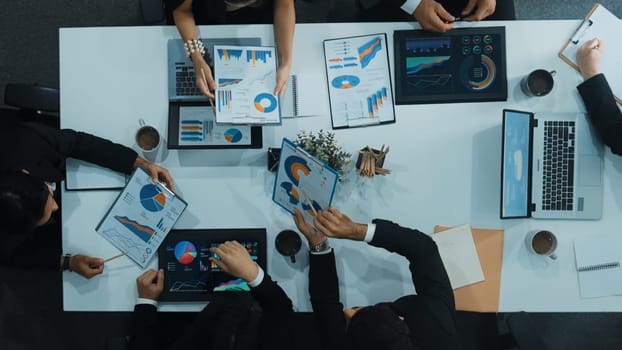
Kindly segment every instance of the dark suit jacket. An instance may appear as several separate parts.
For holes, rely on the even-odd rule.
[[[418,294],[401,297],[388,305],[403,317],[410,330],[412,342],[416,349],[454,349],[458,347],[458,336],[455,320],[455,306],[452,288],[435,243],[430,237],[418,231],[402,227],[389,221],[376,219],[376,232],[370,244],[404,256],[410,263],[410,271]],[[314,313],[324,349],[329,350],[347,349],[346,334],[346,322],[339,296],[339,291],[334,252],[328,255],[310,255],[309,289]]]
[[[592,122],[599,134],[605,144],[611,147],[612,152],[622,156],[622,114],[614,98],[613,94],[607,81],[603,74],[599,74],[581,83],[577,88],[583,100]]]
[[[196,25],[233,24],[250,24],[252,23],[259,24],[263,23],[268,24],[273,22],[273,0],[263,0],[260,6],[256,8],[248,7],[232,12],[226,12],[225,0],[193,0],[192,5],[193,15]],[[182,4],[186,0],[165,0],[165,6],[168,18],[168,23],[174,23],[172,15],[173,11]]]
[[[187,326],[181,334],[174,337],[172,345],[162,344],[157,332],[163,324],[159,321],[156,307],[144,304],[135,306],[134,321],[129,350],[177,349],[182,350],[201,349],[212,350],[214,339],[225,337],[228,331],[221,328],[223,315],[229,309],[223,303],[223,298],[209,303],[205,308],[196,318],[194,324]],[[294,341],[293,334],[293,311],[292,302],[281,288],[265,273],[263,282],[258,286],[251,289],[251,294],[255,301],[260,305],[262,310],[258,329],[256,329],[258,349],[267,350],[288,350],[293,348]],[[163,332],[170,332],[166,328]]]
[[[137,153],[129,148],[89,134],[68,129],[61,130],[34,123],[25,123],[9,118],[2,114],[0,118],[0,171],[6,171],[26,169],[33,176],[43,181],[59,183],[65,176],[65,160],[70,157],[87,161],[127,174],[131,173]],[[60,209],[53,216],[53,223],[36,229],[32,234],[10,234],[0,231],[0,264],[11,266],[28,267],[59,268],[60,226]],[[47,244],[52,240],[56,240],[56,249]]]

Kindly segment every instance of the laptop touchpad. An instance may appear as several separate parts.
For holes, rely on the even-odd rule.
[[[600,186],[602,182],[602,159],[597,156],[581,156],[579,164],[579,178],[578,178],[580,186]]]

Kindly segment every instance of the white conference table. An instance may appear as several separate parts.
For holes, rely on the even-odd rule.
[[[366,222],[378,216],[430,233],[436,224],[453,225],[468,223],[475,227],[505,229],[505,236],[499,311],[622,311],[622,296],[588,299],[580,298],[572,243],[575,238],[605,233],[618,234],[622,222],[622,159],[606,151],[604,211],[602,219],[594,221],[562,221],[525,219],[499,220],[501,109],[506,108],[534,111],[576,112],[585,110],[575,87],[581,80],[579,74],[557,57],[557,52],[580,22],[575,20],[459,23],[458,27],[505,25],[506,29],[508,100],[504,102],[396,106],[396,124],[336,131],[338,142],[353,155],[364,145],[391,145],[385,164],[393,173],[385,177],[363,178],[352,172],[338,187],[333,204],[357,221]],[[85,131],[134,147],[133,136],[140,117],[165,133],[168,114],[166,56],[166,40],[179,37],[175,27],[145,27],[63,28],[60,32],[61,127]],[[302,249],[294,265],[274,249],[274,239],[279,230],[295,228],[292,217],[271,201],[274,175],[266,170],[266,148],[279,146],[283,137],[294,138],[299,130],[331,129],[326,85],[322,85],[311,98],[326,107],[324,116],[283,120],[282,126],[264,127],[263,136],[264,148],[255,150],[170,150],[159,160],[173,175],[180,195],[190,204],[175,228],[211,228],[266,227],[268,234],[268,272],[286,291],[298,311],[310,311],[307,274],[308,260],[306,249]],[[342,302],[347,306],[363,305],[390,300],[414,292],[406,259],[359,242],[331,240],[336,252]],[[135,278],[144,271],[128,258],[122,257],[107,264],[104,273],[90,280],[68,272],[63,274],[64,309],[68,311],[132,311],[136,296]],[[64,191],[63,196],[63,251],[106,258],[119,252],[93,229],[117,196],[118,191]],[[393,29],[418,29],[417,23],[349,23],[345,24],[297,24],[292,73],[308,72],[321,76],[325,84],[322,39],[386,32],[388,36],[390,59],[393,66]],[[540,98],[525,98],[517,85],[524,75],[538,67],[557,71],[555,88],[550,95]],[[530,255],[524,243],[524,237],[531,229],[551,229],[559,238],[557,261]],[[263,37],[263,45],[273,45],[272,27],[262,25],[201,27],[202,37]],[[172,303],[159,306],[164,311],[199,311],[204,303]],[[156,269],[157,257],[149,266]]]

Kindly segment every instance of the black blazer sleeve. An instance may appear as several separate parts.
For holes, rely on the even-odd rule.
[[[450,282],[436,245],[434,241],[427,235],[417,230],[402,227],[392,222],[375,218],[376,229],[374,237],[370,244],[404,256],[410,263],[409,268],[411,272],[413,283],[415,284],[417,295],[439,298],[446,304],[449,309],[455,311],[455,305],[453,293]]]
[[[599,134],[605,144],[611,147],[612,152],[622,156],[622,113],[617,105],[610,87],[604,75],[599,74],[581,83],[577,88],[583,100],[592,122]]]
[[[158,320],[157,309],[155,306],[147,304],[136,304],[134,310],[134,318],[130,336],[129,349],[132,350],[154,350],[158,349]]]
[[[64,129],[60,130],[33,123],[28,126],[50,145],[50,147],[64,158],[75,158],[89,162],[120,172],[128,174],[132,172],[137,153],[133,150],[127,147],[87,133],[79,132],[69,129]]]
[[[260,349],[271,350],[290,349],[296,340],[294,339],[293,318],[294,314],[292,302],[280,286],[266,273],[261,284],[251,289],[251,293],[262,309],[262,315],[260,323],[259,336]]]
[[[340,300],[338,280],[334,251],[331,251],[329,254],[319,255],[310,254],[309,285],[310,297],[317,329],[319,331],[321,344],[325,350],[340,350],[345,349],[346,321],[343,312],[343,306]]]

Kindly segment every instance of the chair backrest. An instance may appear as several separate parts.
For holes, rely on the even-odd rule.
[[[15,115],[22,120],[29,121],[39,122],[49,126],[58,128],[60,123],[59,117],[60,107],[60,98],[58,89],[31,84],[7,84],[5,90],[4,99],[4,103],[9,106],[18,108],[14,110],[5,109],[2,114],[10,114]]]
[[[40,113],[46,112],[51,113],[58,113],[60,104],[59,90],[54,88],[45,87],[31,84],[7,84],[5,89],[4,102],[7,105]]]

